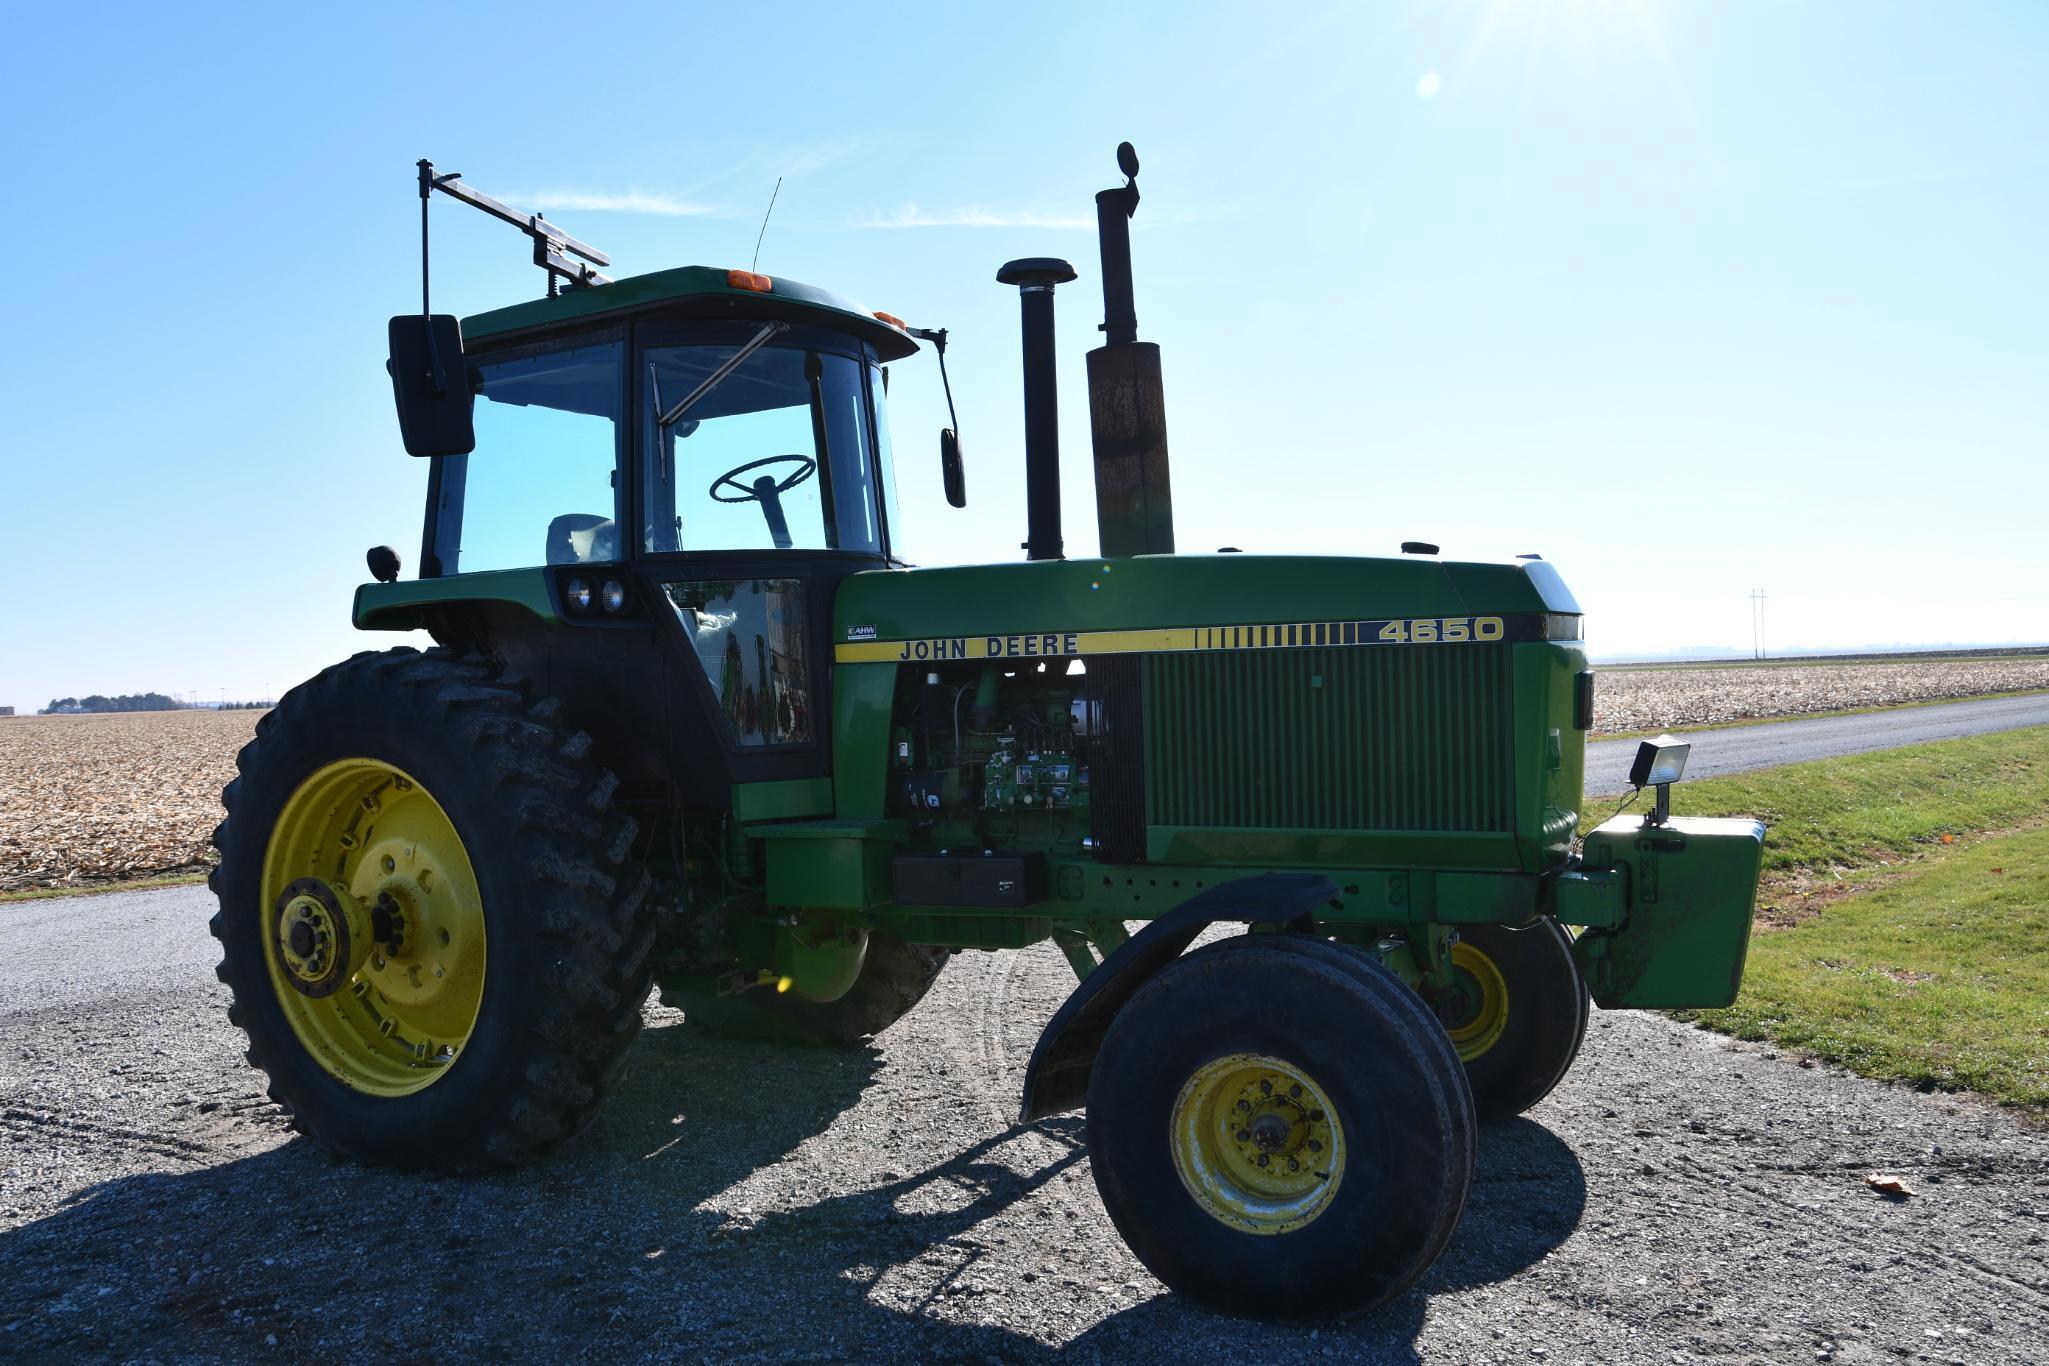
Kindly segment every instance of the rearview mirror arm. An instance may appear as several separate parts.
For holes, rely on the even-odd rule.
[[[948,329],[907,328],[908,334],[916,339],[928,341],[933,344],[942,380],[942,384],[949,411],[949,418],[958,437],[959,426],[946,368],[945,359],[948,335]]]

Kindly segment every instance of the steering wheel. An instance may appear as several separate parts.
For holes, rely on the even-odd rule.
[[[708,492],[713,499],[725,503],[741,503],[749,501],[768,501],[809,478],[816,468],[816,462],[812,457],[791,453],[769,456],[746,463],[723,474],[713,481]],[[792,474],[779,480],[771,475],[763,475],[744,485],[737,477],[751,470],[789,462],[798,466]],[[720,489],[729,483],[741,496],[722,496]]]
[[[792,549],[794,544],[780,496],[810,477],[816,470],[816,459],[801,454],[791,453],[769,456],[749,462],[725,473],[714,480],[708,491],[711,499],[724,503],[740,503],[755,501],[761,504],[774,547],[780,550]],[[773,473],[761,473],[749,483],[742,483],[739,477],[749,471],[782,464],[795,464],[794,472],[780,479]],[[731,485],[740,496],[722,495],[721,488]]]

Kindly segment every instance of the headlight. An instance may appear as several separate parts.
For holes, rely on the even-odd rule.
[[[1635,788],[1664,785],[1679,781],[1685,770],[1690,752],[1690,743],[1678,741],[1668,733],[1641,743],[1631,770],[1630,781]]]
[[[571,611],[577,613],[587,613],[591,608],[593,601],[593,590],[590,581],[581,577],[572,577],[566,583],[564,589],[565,602]]]
[[[604,611],[609,614],[617,614],[625,609],[627,602],[627,592],[624,584],[617,580],[606,580],[602,587],[600,599]]]

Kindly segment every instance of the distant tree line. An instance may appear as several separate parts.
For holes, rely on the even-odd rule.
[[[68,714],[114,712],[139,712],[181,709],[184,705],[174,698],[158,692],[110,697],[96,694],[81,698],[53,699],[41,714]]]
[[[210,703],[188,703],[158,692],[110,697],[96,694],[81,698],[69,697],[52,700],[39,714],[70,714],[159,711],[185,709],[224,710],[265,710],[275,705],[272,700]]]

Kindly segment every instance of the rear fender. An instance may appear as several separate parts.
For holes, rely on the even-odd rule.
[[[1027,1122],[1080,1107],[1085,1099],[1095,1057],[1117,1012],[1148,979],[1179,956],[1212,923],[1231,921],[1305,932],[1314,930],[1317,911],[1337,900],[1338,888],[1327,876],[1305,873],[1270,873],[1227,882],[1205,890],[1152,922],[1112,953],[1082,981],[1047,1023],[1025,1072],[1020,1120]]]

